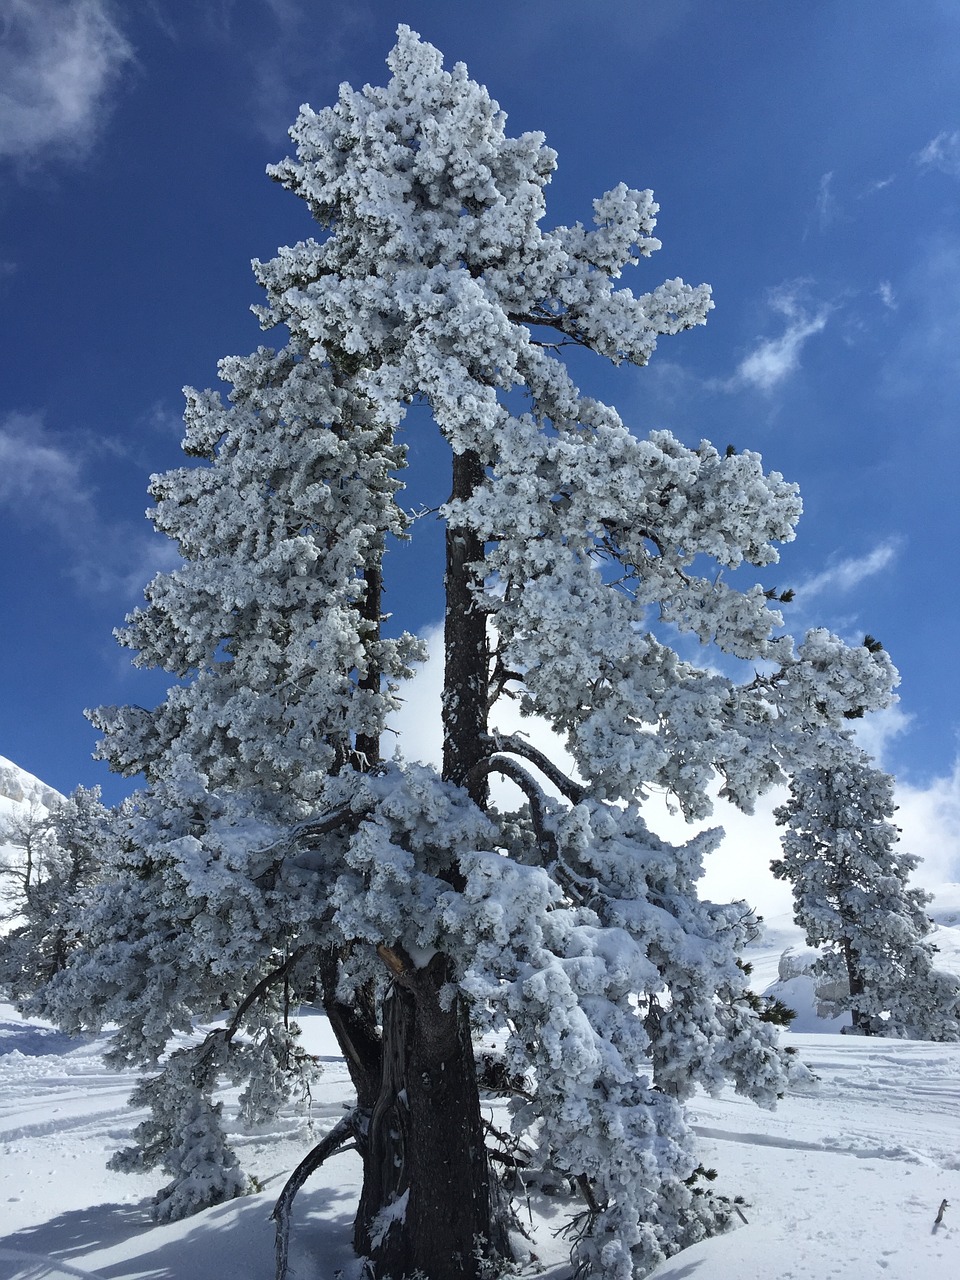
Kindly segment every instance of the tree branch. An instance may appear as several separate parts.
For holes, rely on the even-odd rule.
[[[523,791],[530,805],[535,834],[539,845],[552,860],[557,859],[559,852],[555,835],[546,825],[545,803],[546,797],[536,780],[517,762],[504,755],[495,754],[477,761],[466,776],[469,781],[474,774],[477,778],[497,772],[513,781]]]
[[[310,841],[344,828],[355,830],[368,815],[368,810],[357,811],[348,804],[320,818],[308,819],[294,825],[281,837],[269,845],[255,851],[259,855],[265,855],[281,848],[284,852],[253,880],[260,887],[264,887],[282,866],[285,855],[302,836],[308,841],[303,847],[311,849]]]
[[[587,794],[586,788],[572,780],[546,755],[524,739],[515,735],[501,735],[495,732],[487,736],[489,744],[498,752],[508,752],[522,757],[535,765],[546,778],[573,804],[579,804]]]
[[[287,957],[282,964],[264,976],[242,1002],[238,1008],[224,1034],[224,1042],[229,1042],[239,1029],[245,1015],[252,1005],[265,994],[274,983],[287,976],[296,963],[311,951],[318,949],[318,944],[307,944],[298,948]]]
[[[330,1132],[300,1163],[285,1184],[270,1216],[276,1223],[275,1253],[276,1257],[276,1280],[285,1280],[288,1264],[290,1218],[294,1198],[309,1176],[319,1168],[326,1160],[348,1144],[355,1137],[360,1113],[355,1109],[339,1121]]]

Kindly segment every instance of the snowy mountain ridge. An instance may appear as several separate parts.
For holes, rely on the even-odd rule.
[[[11,812],[11,806],[21,806],[40,805],[48,809],[62,798],[57,791],[4,757],[0,756],[0,815]],[[3,805],[3,801],[11,802]]]

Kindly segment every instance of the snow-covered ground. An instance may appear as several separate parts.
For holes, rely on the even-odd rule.
[[[862,1039],[837,1034],[846,1017],[827,1022],[817,1017],[812,978],[802,975],[778,982],[783,951],[803,952],[803,938],[788,915],[767,919],[763,936],[748,950],[757,991],[772,989],[799,1012],[792,1032],[784,1036],[820,1080],[816,1089],[787,1097],[771,1114],[733,1096],[696,1098],[691,1110],[706,1166],[718,1168],[718,1190],[745,1198],[744,1223],[731,1233],[690,1248],[660,1268],[657,1280],[870,1280],[952,1280],[960,1274],[960,1045]],[[59,1280],[67,1275],[127,1280],[266,1280],[273,1275],[272,1206],[287,1174],[342,1114],[350,1099],[350,1081],[324,1017],[307,1012],[303,1019],[306,1046],[326,1067],[308,1115],[293,1110],[266,1130],[231,1135],[244,1165],[264,1190],[178,1223],[154,1227],[148,1216],[149,1199],[163,1176],[111,1173],[104,1165],[143,1115],[126,1106],[134,1075],[108,1071],[102,1060],[104,1037],[73,1040],[0,1004],[0,1280]],[[349,1239],[361,1172],[356,1154],[344,1153],[331,1160],[302,1190],[295,1205],[290,1280],[351,1280],[357,1274]],[[565,1243],[553,1236],[565,1206],[542,1197],[520,1207],[535,1236],[530,1274],[561,1280],[569,1275]],[[932,911],[942,966],[960,973],[960,885],[939,887]],[[44,785],[0,758],[0,818],[57,798]],[[942,1200],[949,1202],[939,1226],[934,1223]],[[236,1095],[225,1093],[228,1113]]]
[[[788,1034],[786,1038],[820,1079],[816,1091],[788,1097],[770,1114],[734,1097],[696,1099],[692,1109],[706,1164],[720,1170],[719,1189],[745,1197],[745,1223],[728,1235],[702,1243],[670,1260],[656,1275],[664,1280],[822,1280],[826,1277],[949,1280],[960,1274],[960,1045],[872,1040],[829,1034]],[[22,1019],[8,1006],[0,1006],[0,1280],[37,1280],[72,1275],[108,1277],[112,1280],[268,1280],[273,1270],[270,1212],[286,1172],[340,1115],[349,1097],[348,1076],[322,1016],[305,1018],[306,1043],[326,1060],[309,1119],[293,1112],[266,1132],[235,1135],[244,1165],[266,1185],[264,1191],[171,1225],[152,1226],[146,1204],[161,1175],[114,1174],[103,1167],[108,1154],[124,1143],[139,1115],[124,1105],[132,1077],[105,1070],[98,1038],[81,1043]],[[355,1153],[339,1154],[306,1185],[295,1205],[291,1274],[299,1280],[346,1280],[354,1274],[349,1242],[360,1168]],[[560,1280],[568,1274],[563,1244],[552,1237],[561,1206],[545,1199],[530,1205],[540,1266],[529,1273]],[[950,1201],[939,1227],[933,1225],[943,1199]]]

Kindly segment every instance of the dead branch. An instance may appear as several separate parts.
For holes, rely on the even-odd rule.
[[[330,1157],[351,1143],[355,1136],[359,1117],[355,1108],[339,1121],[325,1138],[301,1161],[285,1184],[271,1215],[276,1224],[275,1252],[276,1256],[276,1280],[285,1280],[288,1264],[290,1218],[294,1198],[309,1176],[314,1172]]]

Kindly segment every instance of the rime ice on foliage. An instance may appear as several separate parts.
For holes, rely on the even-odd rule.
[[[15,870],[19,891],[14,898],[14,925],[0,943],[0,987],[15,1001],[28,1002],[36,989],[62,970],[80,942],[76,918],[100,874],[108,812],[100,802],[100,789],[79,788],[67,798],[49,795],[49,807],[38,808],[17,820],[11,834],[24,853],[23,864]]]
[[[378,1048],[386,989],[445,1036],[464,1007],[477,1031],[504,1033],[507,1073],[526,1081],[513,1116],[535,1162],[571,1177],[583,1191],[588,1215],[574,1252],[583,1275],[626,1280],[723,1222],[722,1207],[690,1186],[697,1162],[681,1104],[695,1086],[735,1088],[766,1106],[790,1083],[790,1068],[748,999],[737,955],[753,922],[744,906],[701,903],[695,888],[711,834],[674,847],[649,832],[637,808],[650,786],[666,788],[692,818],[708,812],[707,788],[719,771],[727,797],[742,807],[818,751],[849,715],[886,704],[895,674],[887,658],[817,630],[795,644],[765,591],[729,585],[722,570],[774,564],[801,511],[796,489],[749,452],[723,457],[706,441],[691,449],[663,430],[639,439],[610,407],[580,393],[561,358],[570,343],[614,361],[645,365],[660,339],[705,321],[710,291],[675,279],[635,294],[619,280],[657,248],[653,195],[621,184],[594,201],[592,226],[544,228],[545,189],[557,160],[538,133],[507,137],[504,114],[460,64],[445,73],[440,53],[401,27],[386,87],[342,88],[336,107],[303,111],[291,133],[298,153],[271,174],[305,201],[321,232],[254,267],[267,298],[259,317],[285,344],[220,363],[231,396],[188,390],[185,449],[198,463],[153,479],[155,526],[177,541],[184,565],[155,579],[119,639],[177,679],[159,708],[100,709],[101,755],[124,774],[146,773],[148,788],[116,814],[101,884],[82,917],[85,942],[39,1001],[70,1026],[117,1021],[116,1059],[149,1064],[192,1019],[232,1010],[236,1040],[173,1057],[153,1090],[154,1117],[140,1138],[175,1178],[164,1195],[172,1213],[243,1189],[221,1137],[210,1075],[254,1073],[250,1106],[279,1104],[280,978],[293,1000],[323,998],[357,1084],[366,1180],[357,1241],[376,1253],[383,1213],[403,1201],[408,1211],[387,1237],[414,1232],[431,1170],[413,1175],[392,1148],[378,1167],[368,1125],[415,1103],[420,1076],[390,1082],[398,1047]],[[448,667],[443,711],[465,767],[437,770],[379,761],[377,742],[418,643],[382,635],[379,591],[390,542],[408,526],[397,496],[405,454],[396,434],[411,402],[428,406],[454,458],[456,498],[447,503],[449,588],[455,578],[490,622],[464,672]],[[482,707],[507,689],[566,738],[580,776],[566,780],[524,741],[487,735]],[[750,668],[743,680],[677,656],[671,626]],[[507,774],[526,797],[522,811],[508,817],[477,801],[488,773]],[[438,1232],[469,1197],[454,1183],[428,1231]],[[467,1235],[462,1274],[479,1274],[474,1235]],[[455,640],[471,610],[447,618]],[[488,1215],[473,1232],[493,1238],[496,1221]],[[479,688],[473,725],[460,713]],[[207,1176],[222,1159],[225,1182]],[[563,799],[543,794],[545,775]]]
[[[204,1057],[183,1049],[173,1053],[160,1075],[142,1080],[131,1095],[131,1106],[150,1106],[152,1116],[134,1129],[135,1146],[119,1151],[111,1158],[110,1167],[123,1171],[144,1171],[159,1165],[174,1180],[154,1196],[154,1215],[157,1221],[172,1221],[249,1191],[250,1183],[241,1170],[236,1156],[226,1142],[221,1123],[222,1103],[214,1103],[210,1097],[220,1071],[227,1067],[228,1046],[222,1036],[208,1044]]]
[[[805,929],[808,944],[824,950],[815,972],[848,988],[848,995],[832,1002],[852,1012],[854,1029],[863,1033],[940,1040],[960,1040],[960,979],[934,966],[936,948],[928,938],[931,926],[924,909],[931,898],[920,889],[908,887],[908,877],[920,859],[898,848],[899,832],[894,823],[893,779],[872,765],[868,756],[848,738],[840,736],[826,759],[797,773],[791,781],[791,800],[776,811],[778,822],[786,828],[782,837],[783,857],[771,864],[775,875],[793,884],[796,922]]]

